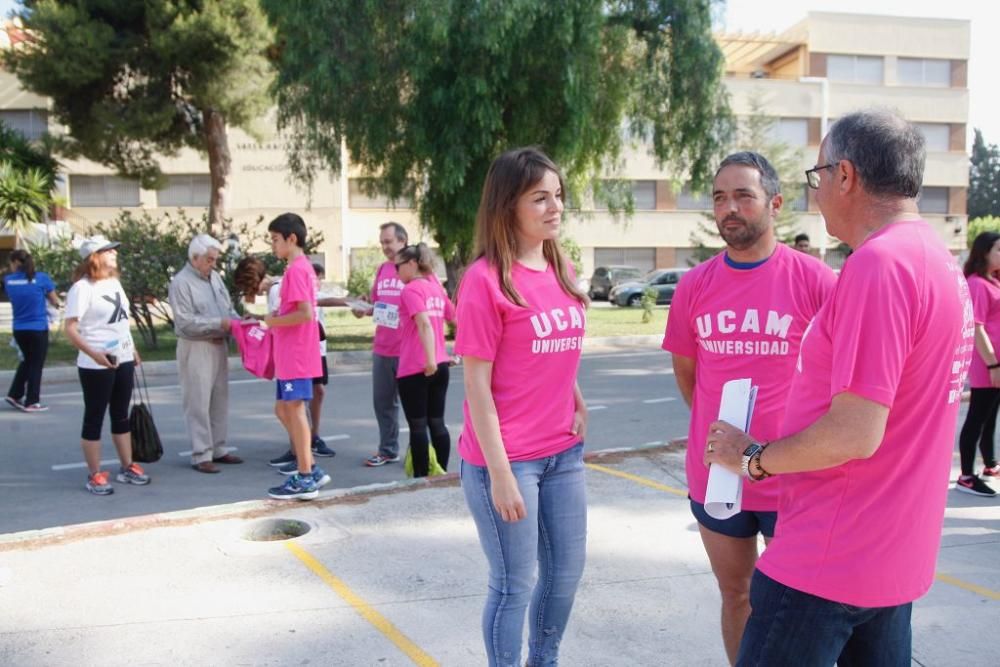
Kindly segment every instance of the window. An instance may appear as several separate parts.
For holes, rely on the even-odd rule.
[[[186,206],[198,206],[205,207],[209,206],[211,195],[211,177],[207,174],[187,174],[185,175],[170,175],[166,177],[166,184],[164,188],[158,191],[158,206],[163,207]]]
[[[619,265],[636,267],[643,273],[653,269],[655,265],[655,248],[603,248],[597,247],[594,251],[594,262],[596,266],[612,266]]]
[[[606,180],[599,183],[594,194],[594,210],[609,210],[608,201],[611,195],[610,191],[626,185],[630,188],[635,210],[656,210],[656,181],[652,180],[617,181]],[[616,192],[613,194],[624,196],[624,192]]]
[[[827,60],[827,76],[830,81],[845,83],[854,83],[878,85],[883,84],[883,58],[879,56],[835,55],[828,55]]]
[[[412,198],[405,195],[393,202],[384,194],[378,190],[373,194],[368,194],[367,189],[371,184],[376,184],[377,179],[369,178],[351,178],[349,182],[349,204],[352,209],[380,209],[413,208]]]
[[[21,132],[28,140],[36,140],[47,131],[48,115],[45,110],[0,110],[0,121],[12,129]]]
[[[808,145],[808,120],[804,118],[778,118],[774,124],[769,128],[769,136],[770,140],[776,143],[781,143],[793,148],[804,147]]]
[[[137,179],[128,179],[112,175],[91,176],[71,175],[69,179],[71,202],[72,207],[128,207],[140,205],[140,187]]]
[[[927,151],[946,152],[950,150],[950,125],[942,123],[915,123],[916,127],[923,135],[925,139]]]
[[[681,192],[677,196],[677,208],[680,210],[713,210],[713,202],[710,193],[697,194],[692,193],[689,186],[685,185]]]
[[[935,59],[899,58],[897,62],[897,82],[902,85],[940,87],[951,87],[951,65],[949,60]]]
[[[919,195],[919,208],[922,213],[943,214],[947,214],[949,203],[949,193],[947,187],[923,187]]]

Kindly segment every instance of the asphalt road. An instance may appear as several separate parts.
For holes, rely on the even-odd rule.
[[[146,488],[114,484],[116,492],[110,497],[95,497],[84,491],[86,472],[78,442],[83,407],[78,383],[46,384],[42,398],[52,409],[46,413],[26,414],[0,407],[0,534],[258,499],[284,479],[265,463],[287,449],[284,431],[273,415],[273,385],[238,371],[231,375],[229,443],[246,463],[227,467],[218,475],[199,474],[189,467],[189,450],[176,375],[151,378],[151,400],[166,454],[159,462],[145,467],[154,480]],[[587,448],[593,450],[664,442],[687,434],[688,413],[672,380],[669,355],[656,349],[584,355],[579,380],[591,411]],[[371,407],[371,380],[366,367],[333,368],[320,431],[338,455],[317,461],[334,478],[328,489],[394,481],[404,477],[401,463],[368,469],[362,462],[377,449],[377,429]],[[452,373],[446,415],[455,448],[462,423],[462,368],[457,366]],[[103,455],[106,470],[117,470],[106,422]]]

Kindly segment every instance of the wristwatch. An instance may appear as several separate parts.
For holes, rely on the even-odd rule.
[[[743,452],[741,465],[742,473],[750,480],[755,482],[760,481],[770,476],[760,465],[760,456],[764,449],[765,445],[753,442]],[[759,476],[754,475],[751,471],[751,464],[755,461],[756,468],[761,472]]]

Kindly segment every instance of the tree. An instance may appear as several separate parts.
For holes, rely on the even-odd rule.
[[[1000,216],[1000,148],[995,144],[986,144],[981,131],[978,127],[974,133],[974,140],[970,162],[969,186],[967,200],[967,214],[970,219],[986,216]]]
[[[42,221],[50,203],[50,183],[40,169],[34,168],[22,170],[7,162],[0,162],[0,226],[10,229],[16,236],[23,235],[35,224]]]
[[[430,231],[447,262],[450,286],[457,284],[457,271],[470,258],[474,219],[485,174],[492,159],[502,151],[520,145],[541,145],[566,172],[574,200],[592,176],[616,164],[625,140],[639,138],[649,143],[656,158],[701,184],[708,179],[710,166],[729,129],[728,103],[721,79],[723,57],[711,34],[710,0],[506,0],[467,0],[367,2],[332,0],[290,3],[283,0],[261,0],[276,31],[278,124],[288,135],[292,171],[308,181],[321,169],[341,170],[343,142],[353,163],[379,178],[370,185],[393,199],[414,196],[422,224]]]
[[[156,155],[175,155],[184,146],[207,153],[211,180],[211,194],[208,221],[209,230],[222,223],[231,168],[226,125],[234,125],[253,132],[252,123],[263,114],[270,102],[266,92],[274,74],[266,54],[272,35],[256,0],[23,0],[18,14],[30,39],[3,54],[6,62],[26,88],[52,99],[55,118],[70,129],[60,143],[61,152],[70,157],[85,157],[113,167],[123,175],[139,177],[145,187],[154,188],[163,183]]]
[[[970,220],[968,224],[967,233],[967,247],[971,249],[973,243],[976,237],[982,233],[987,231],[1000,233],[1000,217],[994,216],[984,216]]]
[[[774,129],[779,119],[767,114],[762,99],[755,95],[749,99],[750,113],[741,119],[734,141],[729,148],[730,152],[751,151],[761,154],[772,164],[779,176],[784,202],[782,208],[775,221],[775,232],[779,242],[790,243],[800,230],[797,226],[799,217],[792,204],[806,196],[801,167],[803,156],[802,149],[795,149],[774,137]],[[695,231],[689,236],[694,249],[692,260],[695,264],[710,258],[719,252],[723,244],[713,214],[706,214],[704,220],[699,221]]]
[[[18,237],[28,231],[34,224],[44,221],[47,213],[54,202],[54,192],[59,164],[52,156],[47,136],[36,142],[29,140],[20,132],[0,122],[0,227],[7,227]]]

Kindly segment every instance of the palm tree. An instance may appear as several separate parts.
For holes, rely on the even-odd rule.
[[[14,232],[16,244],[18,238],[32,228],[33,224],[43,221],[51,202],[51,181],[39,168],[18,169],[8,162],[0,162],[0,226]]]

